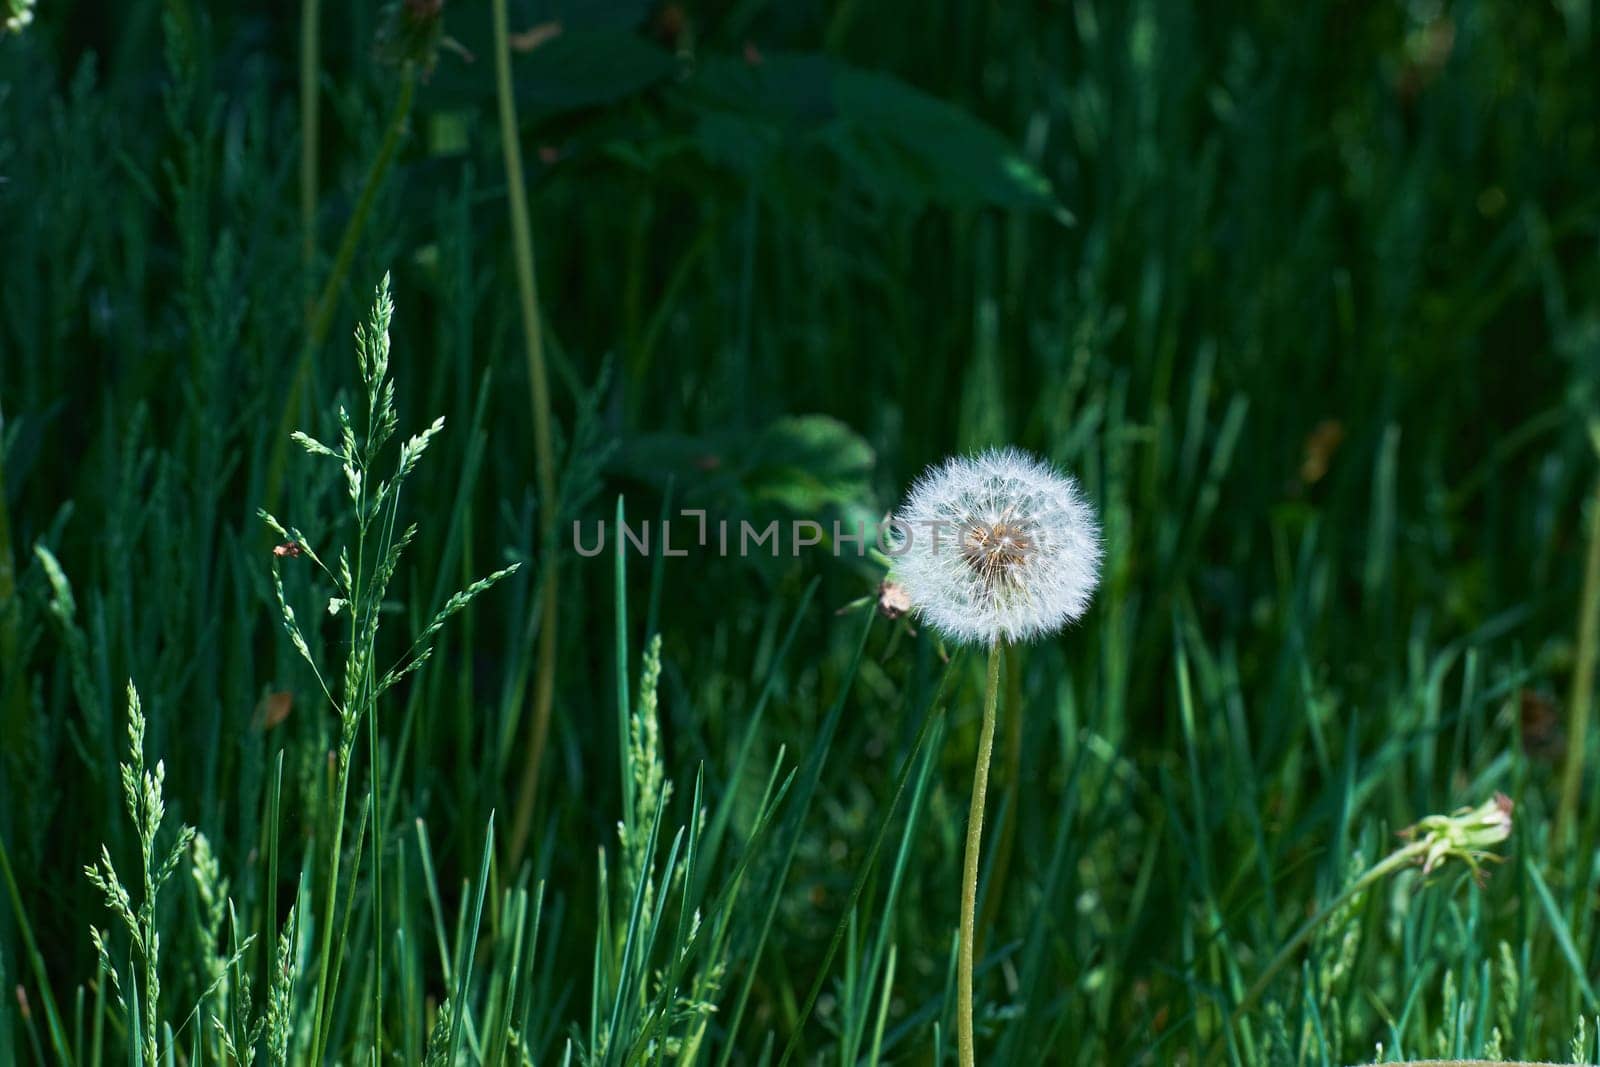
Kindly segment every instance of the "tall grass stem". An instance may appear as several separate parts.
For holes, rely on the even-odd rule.
[[[325,340],[331,325],[340,292],[354,256],[355,250],[384,179],[391,166],[408,123],[415,95],[416,71],[414,63],[406,62],[400,70],[400,88],[379,149],[366,176],[354,210],[342,234],[332,267],[315,305],[307,350],[302,355],[302,368],[306,367],[312,354]]]
[[[402,66],[400,89],[380,146],[367,173],[354,210],[343,231],[332,268],[311,311],[307,334],[287,395],[276,435],[273,454],[268,467],[265,497],[266,511],[276,510],[286,467],[290,435],[299,421],[303,395],[308,387],[314,355],[326,338],[331,325],[340,292],[354,256],[355,250],[384,179],[391,166],[408,123],[415,95],[416,72],[414,64],[408,62]]]
[[[300,159],[300,200],[302,243],[302,268],[305,279],[306,314],[308,331],[314,315],[312,276],[316,257],[317,229],[316,225],[319,122],[318,76],[320,64],[320,0],[302,0],[301,16],[300,89],[301,150]]]
[[[0,662],[10,664],[16,662],[21,618],[20,602],[16,595],[15,564],[5,479],[5,421],[4,412],[0,409]],[[0,685],[0,743],[20,746],[25,735],[26,696],[24,687],[9,679]],[[0,824],[0,832],[4,832],[9,826]]]
[[[1597,654],[1600,650],[1600,484],[1597,484],[1591,504],[1584,583],[1580,602],[1576,652],[1569,705],[1568,741],[1554,839],[1557,848],[1565,848],[1582,787],[1588,727],[1593,708],[1594,682]]]
[[[35,940],[3,839],[0,836],[0,876],[4,879],[27,959],[35,977],[43,1006],[52,1046],[62,1062],[69,1062],[63,1026],[49,981],[44,959]]]
[[[493,0],[493,14],[497,95],[520,305],[531,391],[536,466],[539,487],[541,528],[545,557],[540,609],[542,614],[528,760],[525,764],[508,848],[509,868],[514,869],[524,850],[532,817],[553,700],[557,644],[558,558],[554,547],[557,504],[549,393],[539,309],[536,271],[512,80],[506,0]]]
[[[323,1062],[333,992],[329,980],[331,965],[334,918],[337,912],[340,859],[348,794],[348,752],[341,751],[336,779],[337,798],[332,809],[332,838],[328,854],[327,888],[322,921],[322,941],[319,955],[318,982],[313,1018],[312,1063]]]

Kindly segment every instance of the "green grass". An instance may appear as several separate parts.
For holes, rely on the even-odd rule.
[[[1587,5],[1253,3],[1206,11],[1175,3],[707,5],[509,3],[510,79],[497,80],[493,4],[463,0],[421,26],[370,5],[43,5],[25,33],[0,37],[0,981],[0,1062],[590,1064],[954,1063],[956,923],[983,662],[869,610],[883,567],[869,555],[675,556],[572,552],[570,523],[671,518],[691,507],[717,519],[879,518],[929,461],[992,443],[1029,447],[1079,475],[1105,523],[1106,572],[1094,608],[1070,632],[1007,654],[976,910],[978,1062],[1328,1064],[1438,1057],[1600,1061],[1600,813],[1594,708],[1600,320],[1596,25]],[[1515,801],[1515,825],[1480,884],[1464,862],[1386,867],[1401,829],[1500,792]],[[446,419],[394,493],[399,440]],[[395,382],[392,441],[381,373],[354,360],[356,326]],[[396,306],[386,332],[368,318],[385,275]],[[389,687],[386,671],[431,643],[432,657]],[[522,33],[553,19],[563,32],[527,50]],[[352,497],[344,463],[373,477]]]

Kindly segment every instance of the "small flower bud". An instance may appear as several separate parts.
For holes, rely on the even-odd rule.
[[[1404,839],[1421,842],[1426,846],[1420,859],[1425,874],[1430,873],[1448,859],[1455,858],[1466,862],[1481,883],[1483,876],[1480,861],[1499,860],[1488,848],[1509,839],[1512,827],[1513,802],[1504,794],[1497,792],[1492,798],[1476,808],[1464,807],[1449,815],[1428,816],[1400,833]]]

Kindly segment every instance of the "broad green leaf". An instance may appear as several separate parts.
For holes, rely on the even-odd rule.
[[[1048,209],[1062,214],[1049,183],[1000,133],[960,109],[884,74],[841,67],[835,71],[834,88],[841,121],[829,139],[840,153],[879,178],[899,182],[908,195],[922,194],[929,199],[954,206],[982,204]]]

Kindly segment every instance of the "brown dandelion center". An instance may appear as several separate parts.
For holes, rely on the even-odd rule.
[[[1033,541],[1027,530],[1009,521],[1003,519],[993,523],[976,523],[966,528],[962,541],[962,552],[967,563],[990,585],[1014,585],[1020,581],[1019,570],[1033,548]]]

